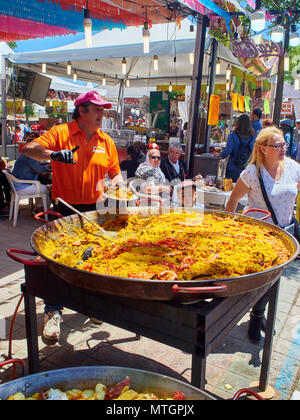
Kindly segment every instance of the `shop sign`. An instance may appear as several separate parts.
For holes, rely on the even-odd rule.
[[[232,52],[235,57],[244,59],[257,58],[279,57],[279,56],[283,55],[284,51],[283,47],[281,43],[277,43],[265,41],[260,44],[256,44],[251,39],[245,39],[239,42],[237,41],[232,41]]]
[[[281,115],[292,115],[293,113],[293,103],[290,101],[286,101],[288,102],[282,102],[281,113]]]

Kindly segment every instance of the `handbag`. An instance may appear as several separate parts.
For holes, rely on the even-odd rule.
[[[258,178],[260,183],[261,189],[266,205],[268,209],[271,214],[271,218],[272,218],[274,224],[278,226],[278,220],[269,200],[262,178],[261,173],[259,168],[258,173]],[[297,240],[300,244],[300,231],[299,224],[296,218],[294,216],[292,219],[291,225],[293,225],[293,235]]]

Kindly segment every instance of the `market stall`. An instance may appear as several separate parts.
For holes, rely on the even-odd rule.
[[[128,28],[120,38],[120,30],[116,29],[103,32],[94,36],[93,43],[94,47],[88,49],[84,48],[84,40],[79,42],[52,50],[34,53],[11,54],[6,58],[13,62],[16,66],[36,72],[41,72],[43,62],[47,64],[47,76],[55,75],[61,77],[66,76],[67,63],[66,56],[72,64],[72,78],[76,70],[76,77],[81,80],[100,83],[97,88],[104,92],[107,99],[117,101],[115,106],[116,111],[120,111],[124,103],[122,123],[126,123],[127,118],[133,106],[133,101],[138,103],[137,109],[141,114],[137,119],[134,115],[130,117],[138,123],[141,115],[143,124],[136,124],[125,128],[132,131],[131,141],[135,135],[146,135],[148,140],[154,130],[156,134],[156,141],[160,142],[162,149],[167,150],[169,137],[179,137],[179,129],[174,133],[174,123],[180,118],[182,126],[187,121],[193,71],[194,53],[196,40],[195,32],[190,32],[190,22],[186,20],[181,23],[181,30],[177,28],[176,24],[162,25],[153,25],[152,34],[150,45],[151,55],[143,53],[143,43],[132,43],[133,39],[141,38],[139,28]],[[226,46],[220,45],[219,54],[222,61],[221,71],[217,78],[221,83],[225,83],[226,65],[233,65],[243,71],[244,69]],[[206,53],[204,58],[203,81],[207,84],[209,72],[210,46],[210,37],[205,42]],[[114,140],[121,140],[125,149],[128,145],[128,134],[122,131],[120,136],[121,123],[117,125],[118,131],[112,133]],[[122,58],[126,49],[126,74],[122,74]],[[163,118],[155,118],[160,103],[164,112]],[[156,57],[158,57],[158,69],[154,66]],[[131,92],[132,88],[138,90],[139,94]],[[125,101],[120,102],[120,91]],[[186,115],[184,120],[182,108]]]

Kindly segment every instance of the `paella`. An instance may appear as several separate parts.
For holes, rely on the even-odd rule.
[[[105,193],[107,197],[112,198],[119,200],[132,200],[134,197],[134,195],[127,187],[123,186],[122,187],[118,186],[112,187],[106,186],[104,189],[104,193]]]
[[[113,243],[95,235],[96,228],[88,223],[82,228],[74,228],[71,234],[64,226],[58,226],[55,238],[44,241],[40,250],[46,257],[62,264],[85,271],[129,278],[180,281],[235,277],[267,270],[283,264],[291,258],[291,251],[282,238],[267,225],[263,226],[252,223],[250,217],[248,222],[232,216],[223,217],[213,214],[206,214],[177,212],[154,215],[146,218],[139,215],[125,215],[105,222],[103,227],[108,230],[118,230],[118,237]]]

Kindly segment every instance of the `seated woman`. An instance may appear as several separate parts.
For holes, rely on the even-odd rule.
[[[146,194],[156,195],[161,194],[170,194],[172,190],[170,186],[166,184],[166,179],[163,173],[160,168],[161,157],[159,149],[155,143],[149,146],[152,147],[148,152],[144,163],[140,164],[135,173],[135,176],[145,181],[142,187],[142,191]]]

